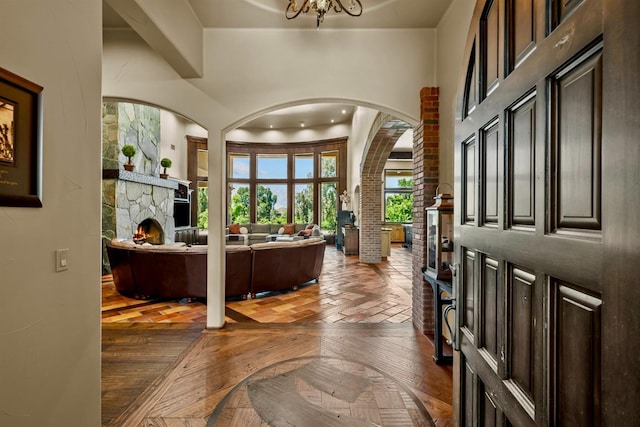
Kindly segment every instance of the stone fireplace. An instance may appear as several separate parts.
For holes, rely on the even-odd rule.
[[[153,223],[157,230],[152,232],[157,235],[162,234],[162,243],[156,243],[160,237],[156,236],[147,243],[160,244],[169,244],[174,242],[175,229],[174,218],[174,197],[175,191],[178,187],[178,182],[170,179],[162,179],[155,177],[122,170],[104,170],[102,185],[103,200],[102,209],[102,233],[103,241],[109,241],[114,238],[129,240],[134,240],[134,236],[138,231],[139,224],[147,227],[149,223]],[[106,252],[103,256],[103,273],[108,274],[110,270]]]
[[[102,197],[102,238],[104,243],[114,238],[129,240],[134,240],[134,234],[152,233],[151,237],[139,237],[140,243],[170,244],[174,242],[175,229],[174,218],[174,195],[179,186],[176,180],[160,178],[160,110],[155,107],[124,102],[110,101],[103,103],[102,168],[103,166]],[[122,168],[127,159],[121,152],[121,147],[126,144],[134,145],[136,153],[131,162],[135,165],[134,171],[127,171]],[[110,274],[110,267],[106,251],[103,251],[103,274]],[[140,225],[144,226],[142,232],[137,229]]]

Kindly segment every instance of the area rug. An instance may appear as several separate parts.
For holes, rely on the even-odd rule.
[[[215,427],[258,425],[268,425],[272,427],[314,427],[321,426],[336,427],[407,426],[435,426],[432,419],[418,398],[409,390],[393,378],[370,366],[358,362],[328,357],[300,357],[277,363],[256,372],[234,387],[219,404],[209,419],[206,426]]]

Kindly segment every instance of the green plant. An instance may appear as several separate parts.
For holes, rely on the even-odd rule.
[[[161,178],[165,178],[165,180],[168,176],[167,172],[167,168],[170,168],[172,164],[172,161],[168,158],[162,158],[160,162],[161,165],[164,169],[163,174],[161,174]]]
[[[124,145],[121,150],[123,154],[124,155],[128,158],[128,162],[129,164],[131,163],[131,159],[136,153],[136,148],[132,145]]]

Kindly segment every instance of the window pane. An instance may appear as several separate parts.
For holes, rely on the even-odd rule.
[[[250,176],[250,159],[248,155],[229,154],[229,169],[228,173],[231,178],[248,179]]]
[[[386,192],[385,195],[385,221],[392,222],[412,222],[413,220],[412,216],[413,208],[413,194],[409,192],[400,193]]]
[[[258,223],[273,223],[282,224],[286,223],[287,217],[287,184],[261,184],[257,186],[257,196],[256,213]]]
[[[203,229],[208,229],[208,182],[204,181],[199,181],[197,191],[197,224],[198,228]]]
[[[257,155],[257,179],[287,179],[287,155]]]
[[[405,188],[411,190],[413,189],[413,170],[385,170],[385,188],[389,189],[398,188]]]
[[[294,223],[304,223],[309,224],[313,223],[313,215],[314,213],[313,208],[314,204],[313,197],[313,184],[295,184],[294,213]]]
[[[230,190],[229,213],[231,223],[249,223],[249,217],[250,197],[249,186],[244,184],[232,183]]]
[[[333,182],[329,183],[321,183],[321,212],[320,223],[322,231],[336,231],[337,203],[337,182]]]
[[[302,154],[300,155],[295,155],[295,161],[294,165],[295,173],[295,178],[298,179],[313,178],[314,174],[314,169],[313,154]]]
[[[208,177],[208,150],[197,150],[197,177]]]
[[[330,177],[337,177],[337,152],[323,152],[321,156],[321,175],[323,178]]]

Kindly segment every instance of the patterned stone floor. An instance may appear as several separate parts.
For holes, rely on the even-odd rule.
[[[286,323],[303,322],[326,323],[402,323],[411,321],[411,251],[398,244],[393,244],[391,256],[376,265],[360,263],[358,256],[346,256],[332,246],[327,246],[320,282],[304,286],[295,291],[263,294],[253,300],[237,301],[228,301],[226,305],[226,323],[258,322],[263,323]],[[144,301],[127,298],[116,293],[111,275],[105,275],[102,281],[102,323],[206,323],[206,304],[202,301],[191,302],[171,300],[165,301]]]

